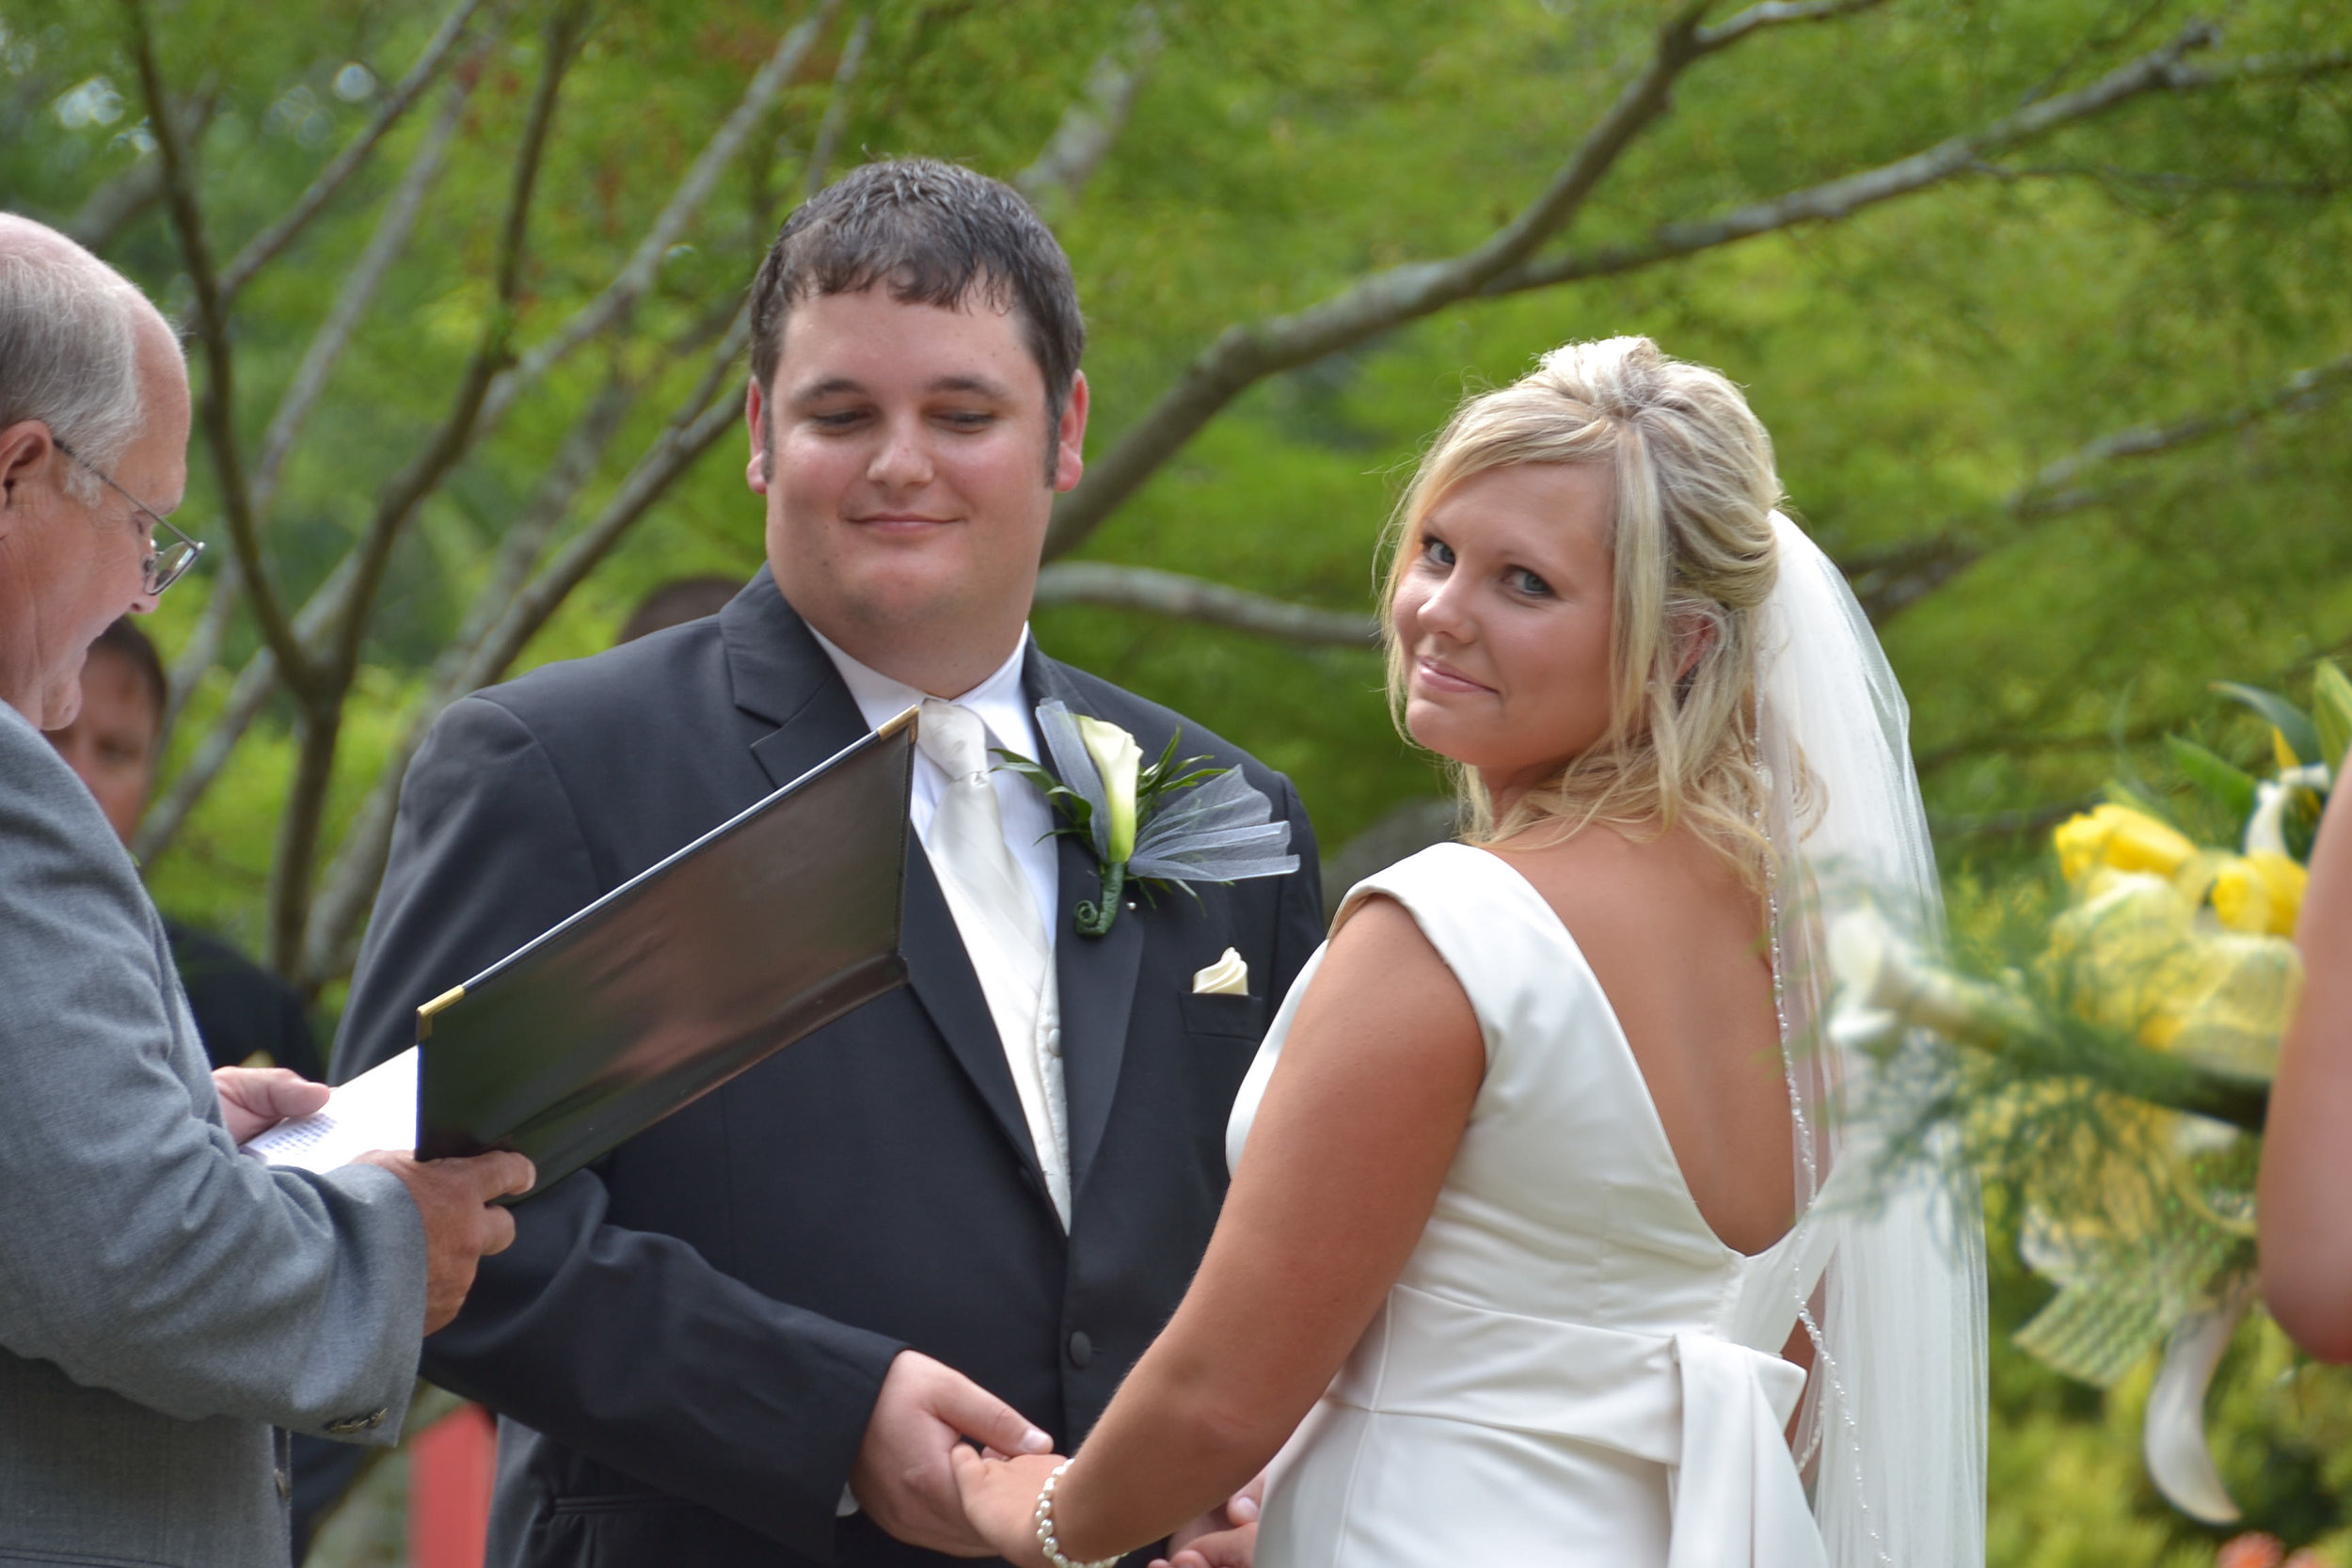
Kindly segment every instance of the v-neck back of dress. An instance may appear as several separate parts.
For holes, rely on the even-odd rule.
[[[1804,1378],[1775,1354],[1794,1308],[1790,1275],[1799,1233],[1753,1259],[1722,1243],[1696,1208],[1611,1004],[1572,936],[1534,886],[1499,856],[1451,843],[1428,849],[1359,883],[1342,911],[1376,893],[1404,906],[1461,984],[1482,1030],[1488,1068],[1423,1237],[1332,1391],[1287,1451],[1257,1547],[1260,1568],[1384,1568],[1414,1563],[1802,1564],[1820,1561],[1820,1546],[1781,1433]],[[1318,955],[1287,998],[1236,1103],[1227,1147],[1236,1161]]]

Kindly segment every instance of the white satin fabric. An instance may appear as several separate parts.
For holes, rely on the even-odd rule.
[[[1606,1564],[1608,1568],[1820,1568],[1825,1551],[1784,1434],[1805,1377],[1776,1354],[1794,1323],[1793,1274],[1818,1274],[1805,1227],[1754,1259],[1721,1243],[1692,1201],[1615,1016],[1574,940],[1534,889],[1501,857],[1446,843],[1359,883],[1339,917],[1376,892],[1405,906],[1462,985],[1482,1028],[1489,1065],[1458,1151],[1423,1237],[1350,1360],[1278,1465],[1257,1543],[1258,1568],[1425,1568],[1429,1565]],[[1319,953],[1293,988],[1238,1098],[1229,1130],[1228,1159],[1236,1164],[1298,1004],[1320,964]]]

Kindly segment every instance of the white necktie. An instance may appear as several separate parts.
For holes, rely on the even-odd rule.
[[[1062,1083],[1057,996],[1044,928],[1027,880],[1005,842],[982,721],[969,709],[935,698],[922,703],[917,744],[948,778],[924,843],[979,980],[1003,1046],[1054,1207],[1067,1230],[1071,1210],[1066,1115]]]

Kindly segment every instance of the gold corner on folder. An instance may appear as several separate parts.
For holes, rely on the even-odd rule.
[[[902,730],[918,724],[919,706],[910,705],[880,726],[876,733],[879,736],[887,737],[895,736]]]
[[[466,987],[461,985],[452,988],[418,1008],[417,1037],[420,1042],[431,1037],[434,1020],[437,1013],[461,999],[466,993]]]

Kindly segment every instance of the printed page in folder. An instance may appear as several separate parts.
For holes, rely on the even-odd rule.
[[[326,1106],[310,1116],[288,1119],[242,1145],[244,1151],[273,1164],[321,1172],[345,1165],[360,1154],[375,1149],[410,1150],[416,1144],[418,1049],[413,1047],[334,1090]]]

